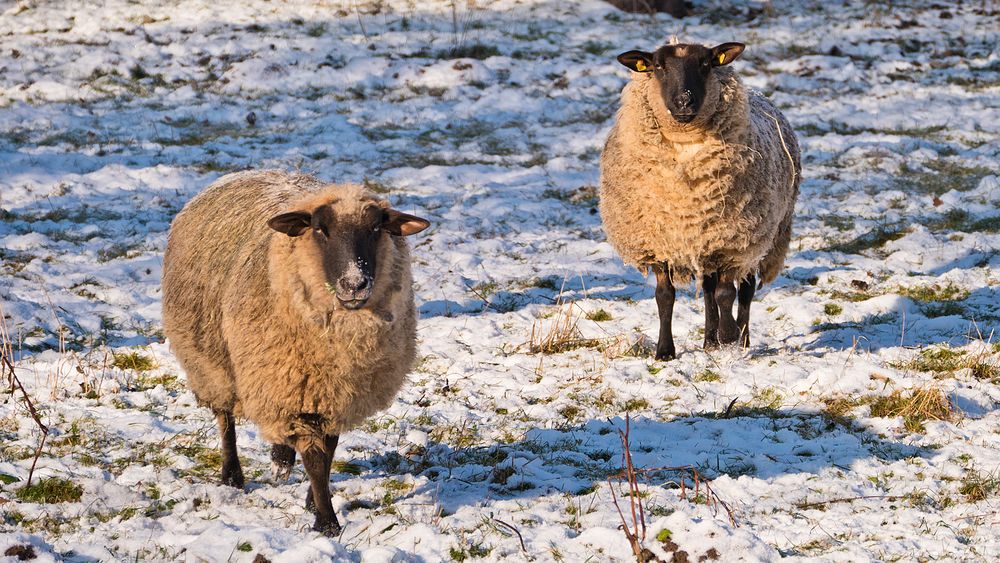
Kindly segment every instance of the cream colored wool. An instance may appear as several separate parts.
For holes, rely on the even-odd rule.
[[[739,281],[754,272],[763,284],[772,281],[781,271],[791,235],[792,214],[800,180],[799,149],[793,131],[783,115],[764,97],[747,91],[729,67],[715,67],[707,84],[705,101],[695,120],[683,125],[671,118],[652,73],[634,73],[622,96],[622,105],[605,147],[601,162],[600,211],[608,239],[626,262],[645,272],[652,265],[667,262],[674,282],[685,282],[719,270],[722,282]]]
[[[163,312],[165,331],[199,402],[215,410],[231,411],[254,422],[268,442],[291,445],[300,451],[324,445],[323,435],[339,435],[391,403],[415,360],[415,312],[407,241],[383,232],[377,248],[373,292],[365,308],[353,311],[336,308],[336,297],[328,290],[317,246],[306,236],[292,238],[269,228],[266,221],[280,213],[299,210],[312,212],[319,205],[332,203],[339,222],[358,215],[365,204],[387,205],[356,185],[327,185],[310,176],[268,171],[225,175],[188,203],[173,222],[164,261]]]

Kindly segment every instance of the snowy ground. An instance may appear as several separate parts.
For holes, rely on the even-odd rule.
[[[39,560],[282,560],[633,560],[612,498],[628,510],[618,429],[632,416],[631,447],[637,468],[695,465],[735,516],[677,488],[683,472],[655,472],[641,482],[648,549],[670,561],[670,550],[731,560],[994,560],[1000,556],[1000,349],[992,333],[1000,326],[1000,36],[995,2],[907,2],[905,7],[861,2],[698,2],[698,15],[681,21],[623,14],[598,1],[471,0],[467,2],[187,1],[93,3],[0,0],[0,298],[20,377],[52,430],[34,478],[63,477],[83,490],[77,502],[37,503],[22,492],[39,434],[19,395],[4,392],[0,412],[0,550],[31,544]],[[169,221],[188,199],[222,173],[261,166],[301,169],[328,179],[366,181],[401,208],[433,220],[433,228],[414,238],[421,360],[393,407],[342,438],[332,489],[345,534],[334,542],[311,532],[301,468],[288,484],[270,481],[266,446],[247,423],[237,433],[249,484],[245,493],[217,485],[218,437],[208,410],[197,407],[161,334],[159,277]],[[750,47],[735,67],[748,84],[770,95],[796,126],[804,152],[804,175],[791,252],[783,275],[756,299],[749,353],[700,351],[702,308],[692,289],[683,293],[675,313],[679,359],[653,363],[647,347],[657,325],[651,285],[619,261],[602,235],[595,197],[599,155],[628,72],[613,60],[621,50],[652,47],[670,34],[707,43],[742,40]],[[531,354],[532,339],[558,335],[559,322],[572,324],[562,352]]]

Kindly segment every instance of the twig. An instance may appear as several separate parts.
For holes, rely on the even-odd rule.
[[[20,390],[25,404],[31,417],[42,432],[41,438],[35,450],[26,485],[30,486],[33,478],[33,474],[45,443],[49,429],[42,421],[29,395],[15,372],[12,356],[13,352],[8,335],[3,308],[0,303],[0,369],[9,372],[8,376],[10,388],[9,392],[13,395],[16,388]]]
[[[630,416],[626,413],[626,424],[624,432],[619,429],[619,433],[623,446],[623,461],[625,469],[618,477],[624,476],[628,482],[632,520],[632,527],[630,527],[619,505],[610,477],[608,479],[609,489],[615,506],[622,522],[622,529],[636,557],[638,563],[643,563],[645,560],[641,543],[645,538],[646,528],[643,509],[639,492],[635,469],[632,461],[629,442]],[[639,538],[640,524],[643,537]],[[636,509],[638,503],[638,516]]]
[[[717,514],[720,506],[725,510],[731,524],[736,527],[740,526],[731,507],[715,492],[710,485],[708,480],[703,477],[697,469],[693,466],[686,466],[664,467],[634,470],[637,473],[645,475],[658,472],[687,472],[691,477],[694,482],[695,488],[694,493],[696,499],[701,493],[703,487],[705,491],[706,504]],[[683,478],[679,480],[680,495],[682,499],[686,499],[686,486]]]
[[[512,525],[498,519],[492,518],[495,523],[499,524],[512,531],[516,534],[519,539],[522,552],[526,554],[528,553],[522,535],[517,528]]]

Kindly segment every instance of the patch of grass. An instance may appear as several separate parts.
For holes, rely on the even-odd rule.
[[[598,322],[611,321],[613,318],[609,313],[603,309],[599,309],[588,313],[586,315],[587,320]]]
[[[842,232],[852,230],[855,225],[855,221],[853,217],[833,214],[828,214],[822,218],[824,225],[835,229]]]
[[[622,405],[622,410],[627,412],[631,412],[643,409],[649,408],[649,401],[643,398],[632,398],[625,401]]]
[[[496,46],[476,42],[464,45],[459,45],[452,49],[437,52],[436,58],[443,59],[470,58],[481,60],[494,56],[499,56],[502,54]]]
[[[843,308],[841,305],[834,303],[828,303],[824,305],[824,313],[831,316],[839,315],[843,312]]]
[[[969,290],[962,288],[950,282],[946,285],[934,284],[929,285],[905,287],[901,286],[897,288],[896,292],[901,295],[920,302],[953,301],[960,301],[966,299],[970,294]]]
[[[516,287],[523,289],[534,288],[545,289],[555,291],[559,291],[559,286],[556,277],[552,276],[540,277],[537,276],[516,282]]]
[[[136,352],[129,352],[127,353],[113,353],[113,367],[125,370],[132,370],[140,372],[150,371],[156,367],[154,360],[150,357]]]
[[[48,504],[53,503],[76,502],[80,501],[83,491],[81,486],[68,479],[53,477],[40,480],[32,485],[19,488],[15,493],[19,501]]]
[[[236,547],[237,550],[241,552],[249,552],[253,550],[252,545],[248,542],[240,542]]]
[[[862,235],[850,241],[835,244],[828,246],[825,250],[833,252],[842,252],[848,254],[860,254],[868,250],[880,249],[889,242],[897,240],[903,237],[908,232],[908,228],[898,225],[881,225]]]
[[[692,380],[695,382],[717,382],[722,380],[722,376],[718,373],[714,371],[709,369],[705,369],[694,376]]]
[[[892,364],[896,369],[911,370],[941,374],[952,374],[960,370],[969,369],[971,376],[976,379],[995,382],[1000,380],[1000,360],[990,355],[990,350],[984,347],[979,351],[974,353],[943,347],[936,347],[923,349],[916,356],[909,360]]]
[[[929,318],[935,318],[949,316],[965,316],[967,310],[961,304],[951,301],[945,301],[947,302],[931,303],[920,307],[922,313]]]
[[[589,40],[584,43],[581,47],[583,51],[591,54],[600,56],[613,48],[613,44],[601,41]]]
[[[348,474],[357,476],[363,474],[364,468],[360,465],[348,462],[334,460],[331,464],[331,472],[338,473]]]
[[[537,320],[533,325],[528,344],[530,353],[541,354],[555,354],[582,348],[598,348],[601,344],[601,340],[592,338],[584,338],[577,325],[579,319],[573,315],[573,303],[566,307],[547,324]]]
[[[581,417],[584,413],[583,409],[575,405],[568,405],[559,409],[558,413],[569,422],[572,422],[576,420]]]
[[[963,191],[968,191],[976,188],[983,177],[992,173],[991,169],[983,166],[969,166],[956,161],[945,158],[940,158],[922,163],[924,170],[913,168],[904,163],[900,168],[896,178],[897,186],[901,189],[925,194],[940,195],[952,190]]]
[[[916,389],[906,393],[902,391],[895,391],[889,395],[869,398],[871,416],[884,418],[903,417],[904,427],[911,432],[924,432],[924,422],[931,420],[951,420],[956,412],[950,402],[941,389],[933,387],[925,387]]]
[[[976,470],[971,470],[966,473],[961,482],[959,489],[959,493],[963,495],[968,502],[976,502],[985,500],[996,495],[1000,489],[1000,476],[993,474],[983,474]]]

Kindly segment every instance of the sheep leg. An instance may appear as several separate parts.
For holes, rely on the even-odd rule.
[[[281,482],[286,481],[289,477],[295,462],[295,458],[296,454],[294,448],[283,444],[273,444],[270,454],[271,460],[272,475],[275,481]]]
[[[736,300],[737,294],[737,290],[735,284],[731,282],[720,282],[717,287],[715,293],[716,301],[718,305],[720,315],[719,334],[719,340],[721,344],[729,344],[739,340],[740,332],[733,314],[733,306]]]
[[[675,347],[672,335],[672,315],[676,292],[669,275],[666,264],[653,268],[657,281],[655,296],[658,309],[660,325],[657,345],[655,355],[655,360],[670,360],[676,357]]]
[[[702,286],[702,290],[704,294],[704,303],[705,311],[704,350],[710,350],[718,348],[719,344],[718,334],[719,324],[719,311],[715,295],[718,284],[719,274],[716,272],[703,277]]]
[[[231,411],[215,411],[217,422],[220,429],[222,440],[221,452],[222,458],[221,480],[222,484],[242,489],[245,483],[237,452],[234,417]]]
[[[333,510],[330,492],[329,483],[333,454],[338,442],[339,436],[327,436],[324,448],[312,447],[300,452],[306,472],[310,481],[310,488],[307,494],[306,503],[307,508],[311,508],[316,516],[313,529],[320,532],[329,537],[338,537],[341,532],[341,526]]]
[[[754,274],[749,274],[740,284],[738,292],[738,309],[736,322],[741,335],[741,343],[742,347],[746,348],[750,346],[749,333],[749,315],[751,302],[755,293],[756,285],[756,279]]]

